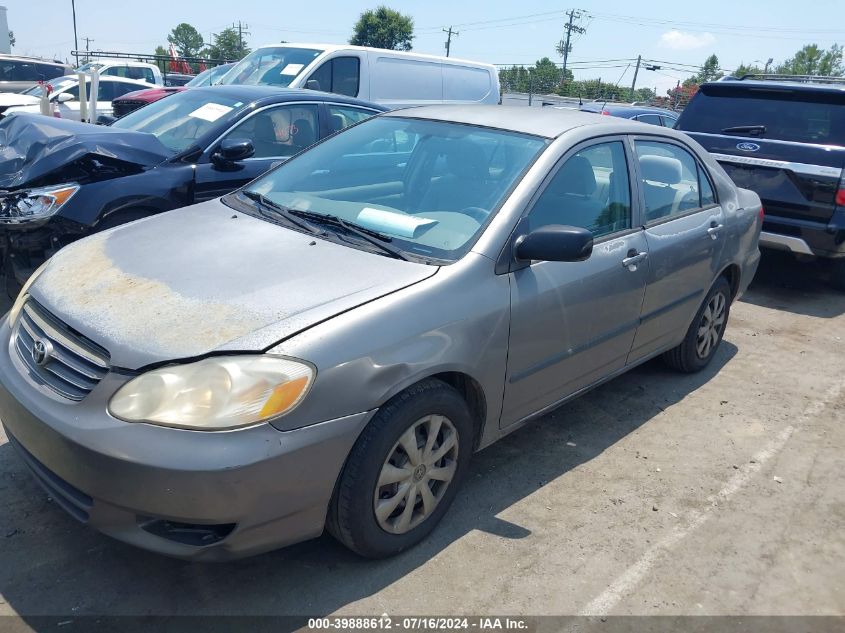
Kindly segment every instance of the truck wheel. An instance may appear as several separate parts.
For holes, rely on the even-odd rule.
[[[830,281],[830,285],[836,289],[841,291],[845,291],[845,258],[831,259]]]
[[[732,295],[730,285],[724,277],[720,277],[710,290],[693,320],[682,343],[664,354],[664,361],[672,368],[685,373],[693,373],[701,370],[709,364],[721,342],[728,320]]]
[[[396,554],[416,544],[429,534],[447,511],[468,469],[472,447],[473,423],[467,404],[456,390],[439,380],[429,379],[414,386],[395,397],[379,410],[356,441],[341,474],[329,508],[327,527],[338,540],[360,555],[371,558],[380,558]]]

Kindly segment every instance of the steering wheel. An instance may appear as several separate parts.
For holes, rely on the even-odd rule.
[[[479,224],[483,224],[488,219],[489,215],[489,211],[483,208],[476,206],[469,206],[460,210],[459,212],[468,216],[476,220]]]

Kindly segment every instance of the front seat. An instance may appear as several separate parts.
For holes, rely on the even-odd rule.
[[[468,207],[480,207],[488,210],[486,205],[490,192],[488,161],[483,149],[474,142],[465,140],[450,141],[442,152],[446,154],[446,173],[436,180],[431,180],[422,196],[418,208],[419,212],[434,211],[460,211]]]
[[[317,139],[314,128],[310,122],[303,118],[293,121],[293,132],[292,136],[293,144],[298,150],[306,148],[315,143]]]
[[[568,159],[554,177],[529,215],[531,229],[552,224],[570,225],[589,229],[593,229],[604,206],[603,202],[593,198],[597,185],[592,165],[586,157],[577,155]]]

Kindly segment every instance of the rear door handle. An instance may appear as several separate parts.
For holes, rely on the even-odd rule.
[[[711,239],[716,240],[724,225],[713,221],[711,224],[710,228],[707,229],[707,232]]]
[[[622,260],[622,265],[632,272],[637,271],[637,265],[647,259],[649,253],[645,252],[638,252],[632,249],[628,252],[628,256]]]

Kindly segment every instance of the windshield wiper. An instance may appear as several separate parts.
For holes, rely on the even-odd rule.
[[[313,226],[297,218],[292,210],[271,200],[262,194],[253,191],[243,190],[242,194],[252,200],[259,203],[259,212],[266,217],[273,218],[281,217],[291,224],[300,228],[310,233],[317,233],[320,231]]]
[[[722,129],[722,133],[748,133],[758,135],[763,135],[766,131],[766,127],[763,125],[746,125],[742,126],[735,126]]]
[[[338,226],[346,231],[375,246],[392,257],[406,261],[410,260],[397,249],[385,243],[392,241],[392,237],[333,215],[326,215],[314,212],[295,209],[289,209],[290,213],[307,219],[310,221],[332,226]]]

